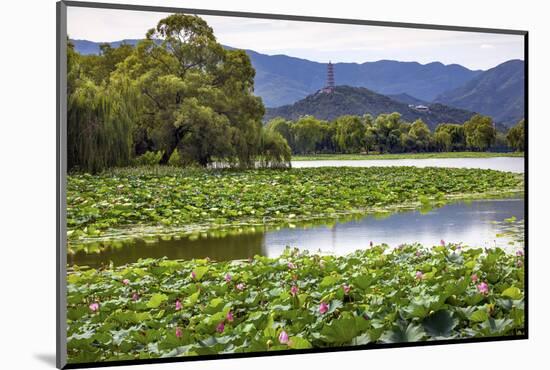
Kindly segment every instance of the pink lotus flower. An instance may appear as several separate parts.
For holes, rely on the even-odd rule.
[[[125,279],[123,280],[122,281],[123,286],[124,285],[128,285],[130,283],[129,279]]]
[[[225,326],[223,322],[221,322],[217,325],[216,330],[218,333],[222,333],[224,330]]]
[[[524,256],[524,251],[520,249],[521,250],[517,250],[516,252],[516,256],[520,257],[523,256]]]
[[[226,316],[226,320],[229,322],[233,322],[234,321],[234,317],[232,311],[229,311]]]
[[[415,257],[420,257],[422,253],[421,252],[420,250],[417,250],[415,254],[417,256]]]
[[[244,283],[240,283],[236,285],[237,290],[242,291],[246,288],[245,287]]]
[[[422,272],[421,271],[417,271],[415,275],[416,279],[420,280],[423,279],[423,275],[424,276]]]
[[[440,241],[440,245],[443,246],[447,245],[446,244],[444,240],[442,238]]]
[[[320,314],[325,314],[329,309],[329,307],[327,303],[323,302],[322,301],[319,307],[319,310]]]
[[[183,307],[179,299],[178,298],[175,302],[175,307],[176,311],[178,311],[182,309]]]
[[[177,327],[175,331],[175,334],[177,338],[181,338],[183,334],[182,329],[178,327]]]
[[[132,300],[135,301],[139,300],[139,296],[135,291],[132,295]]]
[[[477,279],[479,279],[477,274],[473,274],[471,277],[472,282],[475,283],[479,280]]]
[[[287,265],[289,269],[295,269],[296,267],[292,262],[288,262],[288,263]]]
[[[294,296],[298,293],[298,287],[296,285],[292,285],[291,289],[290,290],[291,295]]]
[[[98,302],[94,302],[89,305],[89,309],[93,312],[95,312],[99,310],[99,304]]]
[[[485,282],[483,282],[478,285],[477,284],[477,288],[480,294],[487,295],[489,292],[489,287],[487,283]]]
[[[345,284],[342,287],[344,291],[345,296],[346,295],[349,295],[351,288],[349,285]]]
[[[192,279],[195,279],[196,278],[196,274],[195,271],[192,271],[190,275]]]
[[[287,333],[283,330],[279,335],[279,342],[282,344],[288,344],[289,342],[289,337]]]
[[[224,278],[226,282],[230,283],[229,282],[231,281],[232,277],[229,273],[227,273]]]

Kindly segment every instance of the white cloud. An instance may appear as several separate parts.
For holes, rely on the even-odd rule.
[[[510,35],[385,27],[276,20],[235,17],[202,16],[212,26],[219,41],[223,44],[239,48],[249,49],[268,54],[283,54],[323,62],[330,59],[334,62],[362,62],[388,59],[426,63],[437,61],[447,64],[457,63],[472,69],[487,69],[510,59],[521,59],[523,55],[523,36]],[[111,41],[142,38],[147,30],[168,14],[151,12],[82,8],[74,8],[68,7],[68,30],[70,38],[97,41]],[[483,54],[478,53],[480,48],[485,50]]]

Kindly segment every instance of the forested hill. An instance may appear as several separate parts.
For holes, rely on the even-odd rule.
[[[354,63],[334,63],[336,84],[360,87],[366,87],[380,94],[406,94],[421,100],[430,101],[443,92],[459,87],[479,75],[483,71],[473,71],[457,64],[447,65],[437,62],[422,64],[415,62],[403,62],[391,60],[381,60],[376,62]],[[266,106],[271,107],[292,103],[311,94],[324,86],[326,82],[327,64],[281,55],[266,55],[247,50],[256,71],[255,86],[257,94],[262,97]]]
[[[424,64],[413,62],[403,62],[391,60],[381,60],[376,62],[354,63],[334,63],[337,84],[361,87],[367,87],[381,94],[407,94],[417,99],[430,101],[446,91],[460,87],[483,72],[474,71],[457,64],[445,65],[439,62]],[[284,55],[267,55],[251,50],[246,50],[256,71],[255,80],[255,94],[263,99],[265,106],[274,107],[293,103],[311,94],[324,86],[326,81],[327,64]],[[82,54],[98,54],[100,43],[83,40],[71,40],[75,46],[76,51]],[[110,43],[111,47],[116,47],[123,43],[134,45],[140,40],[123,40]]]
[[[495,67],[483,73],[461,87],[440,95],[435,101],[465,109],[475,110],[482,114],[492,116],[495,121],[509,124],[516,124],[520,119],[524,118],[525,103],[524,98],[524,86],[525,80],[524,71],[525,65],[523,60],[510,60]]]
[[[403,119],[411,122],[420,118],[433,129],[438,123],[463,123],[476,113],[439,104],[430,104],[427,112],[418,111],[406,104],[377,93],[365,88],[346,86],[337,86],[334,92],[330,93],[319,91],[291,105],[287,105],[276,108],[268,108],[264,117],[265,121],[277,117],[295,120],[304,115],[311,115],[324,120],[332,120],[343,115],[362,115],[366,113],[376,116],[382,113],[388,113],[397,112],[401,114]]]
[[[402,103],[418,105],[426,105],[430,104],[428,102],[414,97],[405,93],[400,93],[402,94],[391,94],[385,95],[392,99]]]

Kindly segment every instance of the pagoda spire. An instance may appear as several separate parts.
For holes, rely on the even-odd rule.
[[[327,78],[326,85],[325,89],[332,91],[333,91],[335,86],[334,71],[334,67],[330,60],[327,66]]]

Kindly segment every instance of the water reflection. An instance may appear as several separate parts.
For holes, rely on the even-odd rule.
[[[496,238],[496,235],[502,232],[502,226],[493,222],[515,217],[520,221],[524,216],[524,199],[504,199],[502,200],[487,200],[450,204],[424,213],[413,211],[392,214],[387,217],[366,217],[359,220],[337,223],[332,226],[323,226],[312,228],[283,229],[279,231],[266,233],[263,254],[269,256],[278,256],[286,245],[314,251],[343,254],[367,247],[371,241],[375,244],[385,243],[394,247],[404,243],[418,242],[427,246],[438,245],[441,239],[447,242],[460,243],[471,246],[511,248],[511,238],[505,236]]]
[[[426,167],[474,168],[487,169],[520,173],[524,173],[524,158],[516,157],[496,157],[492,158],[437,158],[415,159],[370,160],[327,160],[305,161],[292,161],[292,168],[298,168],[321,167],[340,167],[344,166],[349,167],[382,167],[403,166]]]
[[[521,221],[524,217],[524,200],[520,198],[480,201],[460,202],[423,212],[418,210],[395,213],[387,213],[364,217],[352,216],[336,221],[314,221],[293,225],[292,224],[266,230],[263,226],[243,228],[227,231],[218,231],[209,234],[203,233],[171,240],[162,240],[151,242],[137,241],[131,244],[119,245],[114,244],[101,253],[90,253],[80,252],[68,257],[68,263],[96,267],[107,264],[111,261],[116,265],[134,262],[141,258],[158,258],[166,256],[171,259],[186,259],[210,257],[215,260],[226,260],[243,259],[259,254],[273,257],[279,255],[287,245],[316,252],[344,254],[363,248],[367,248],[371,241],[376,244],[383,243],[394,246],[404,243],[418,242],[428,246],[438,244],[441,239],[450,242],[460,242],[471,246],[513,248],[510,244],[513,240],[509,236],[495,237],[504,230],[502,225],[494,222],[514,217]]]
[[[225,237],[214,237],[201,234],[190,238],[186,237],[179,240],[175,239],[169,240],[160,240],[153,242],[146,242],[139,240],[133,243],[126,243],[116,247],[110,247],[100,253],[90,253],[80,252],[68,256],[68,264],[85,265],[95,267],[106,265],[111,261],[117,266],[137,261],[140,258],[161,258],[166,256],[170,259],[188,259],[209,257],[218,260],[226,260],[245,259],[261,253],[264,242],[264,233],[258,232],[240,234],[229,234]]]

